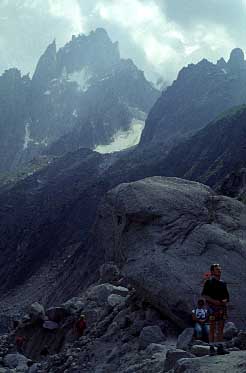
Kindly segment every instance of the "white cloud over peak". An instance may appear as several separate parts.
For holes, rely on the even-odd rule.
[[[170,80],[176,77],[178,70],[189,63],[205,58],[215,61],[222,56],[228,58],[231,49],[235,47],[245,48],[246,42],[245,18],[246,14],[246,0],[118,0],[0,0],[0,74],[4,69],[14,65],[20,68],[23,72],[33,71],[39,57],[50,42],[56,37],[58,47],[62,46],[71,39],[72,34],[87,33],[98,27],[104,27],[113,41],[119,41],[120,50],[123,58],[132,58],[137,65],[146,72],[147,76],[154,79],[159,75],[163,76],[164,80]]]

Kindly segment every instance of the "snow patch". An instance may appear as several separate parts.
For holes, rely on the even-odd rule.
[[[86,92],[90,86],[90,80],[92,76],[92,75],[87,67],[84,67],[82,70],[73,72],[74,73],[68,74],[68,80],[71,81],[75,82],[78,84],[79,88],[82,92]]]
[[[227,71],[223,68],[221,69],[224,74],[227,74]]]
[[[24,139],[23,150],[26,150],[28,146],[29,143],[33,141],[30,136],[30,123],[28,122],[26,122],[25,127],[25,134]]]
[[[76,109],[74,109],[72,115],[77,118],[78,117],[78,113]]]
[[[110,144],[106,145],[99,145],[94,148],[94,150],[98,152],[103,154],[107,153],[111,153],[117,151],[123,150],[133,146],[139,143],[140,137],[145,124],[145,121],[134,118],[131,123],[130,129],[127,131],[120,130],[114,135],[113,140]]]
[[[24,139],[23,150],[26,150],[31,142],[32,143],[35,145],[43,145],[47,147],[48,145],[48,139],[47,137],[40,141],[41,142],[35,141],[32,137],[31,139],[30,132],[30,123],[28,122],[26,122],[25,127],[25,134]]]

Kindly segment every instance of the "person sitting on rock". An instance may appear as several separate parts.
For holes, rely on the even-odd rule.
[[[86,315],[81,314],[79,319],[75,322],[74,327],[75,334],[80,337],[84,334],[84,331],[86,327],[85,316]]]
[[[195,338],[204,340],[206,343],[208,340],[209,333],[208,316],[208,312],[206,308],[205,307],[205,303],[203,299],[199,299],[197,303],[197,307],[192,310],[192,319],[195,324],[194,325],[194,334]]]
[[[206,300],[208,306],[209,320],[210,329],[209,334],[209,342],[211,343],[220,341],[223,341],[223,333],[225,320],[227,319],[227,313],[226,306],[229,301],[229,295],[226,283],[220,279],[222,270],[219,264],[213,264],[210,269],[212,278],[206,281],[203,288],[202,295]],[[216,326],[217,328],[217,334],[215,339]]]

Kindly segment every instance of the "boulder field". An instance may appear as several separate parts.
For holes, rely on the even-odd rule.
[[[222,277],[227,283],[231,298],[229,308],[230,319],[234,321],[239,327],[243,327],[245,321],[246,291],[244,284],[246,279],[245,267],[246,263],[246,206],[237,200],[217,194],[209,187],[201,184],[176,178],[153,177],[130,183],[123,183],[107,193],[106,197],[99,208],[98,216],[94,232],[96,245],[103,251],[106,261],[113,261],[119,265],[123,274],[149,302],[182,328],[189,324],[191,310],[201,294],[203,274],[209,270],[211,264],[219,262],[223,269]]]

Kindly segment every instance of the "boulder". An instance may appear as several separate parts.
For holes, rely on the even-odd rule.
[[[246,350],[246,332],[244,331],[240,331],[236,337],[231,341],[232,345],[233,348],[233,346],[238,348],[242,350]]]
[[[152,355],[158,353],[165,353],[166,351],[166,346],[162,344],[154,343],[152,343],[147,346],[146,351],[147,355]]]
[[[193,339],[194,329],[192,328],[185,328],[182,333],[178,336],[177,345],[177,349],[185,350],[189,349],[189,348],[191,344]]]
[[[164,366],[164,372],[166,372],[173,368],[178,360],[184,358],[193,358],[196,356],[191,353],[180,349],[169,349],[166,354],[166,358]]]
[[[117,284],[120,279],[120,272],[118,267],[113,263],[104,263],[100,268],[100,282],[103,283],[108,283]]]
[[[205,355],[209,355],[210,351],[210,347],[209,345],[205,346],[207,345],[192,345],[191,350],[190,348],[191,353],[198,357],[205,356]]]
[[[222,267],[222,277],[229,285],[229,290],[234,307],[230,312],[230,320],[237,320],[238,327],[243,327],[246,304],[246,289],[244,285],[246,278],[245,268],[246,264],[245,250],[246,242],[246,206],[237,200],[217,194],[209,187],[196,182],[173,178],[156,176],[130,183],[121,184],[107,193],[99,208],[97,222],[95,229],[96,240],[100,245],[100,250],[105,253],[105,260],[114,262],[121,265],[121,272],[146,300],[155,308],[182,328],[190,326],[190,315],[194,305],[194,300],[198,299],[201,293],[201,282],[204,272],[208,271],[211,264],[219,261]],[[240,272],[240,281],[237,280]]]
[[[107,284],[103,284],[97,285],[92,287],[88,290],[87,295],[88,300],[93,301],[99,306],[104,306],[107,304],[108,296],[112,294],[114,286],[106,283]]]
[[[50,321],[52,321],[58,323],[64,320],[67,315],[67,312],[65,308],[61,307],[54,307],[47,309],[46,314],[46,315]]]
[[[12,354],[7,354],[4,358],[4,365],[9,368],[13,369],[17,368],[18,370],[23,369],[27,369],[27,362],[30,360],[23,355],[19,353],[14,353]]]
[[[166,338],[163,333],[159,326],[147,326],[142,329],[142,330],[139,337],[139,345],[141,349],[145,349],[149,344],[154,343],[164,343],[166,339]]]
[[[45,311],[43,305],[37,302],[34,302],[29,308],[29,314],[32,321],[40,320],[44,320],[45,318]]]
[[[70,299],[61,305],[62,308],[65,309],[68,314],[74,314],[79,312],[83,310],[84,306],[85,306],[84,303],[81,298],[77,297],[75,297]]]
[[[230,340],[238,334],[238,330],[234,323],[232,322],[228,322],[225,324],[224,331],[224,337],[226,340]]]
[[[107,300],[109,305],[113,307],[117,306],[115,305],[123,304],[125,302],[125,298],[119,295],[115,294],[111,294],[108,298]]]

